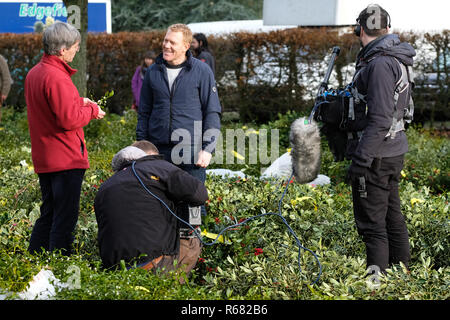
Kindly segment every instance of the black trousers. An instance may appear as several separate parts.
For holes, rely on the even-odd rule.
[[[404,155],[394,157],[375,160],[371,168],[367,169],[364,176],[350,176],[352,183],[352,191],[354,210],[354,215],[358,232],[362,237],[366,247],[367,261],[367,266],[377,265],[382,272],[391,265],[402,262],[408,267],[410,259],[410,248],[407,228],[405,219],[401,212],[398,186],[399,184],[400,173],[403,167]]]
[[[59,250],[66,255],[71,255],[71,248],[74,238],[74,232],[78,218],[81,187],[85,171],[85,169],[74,169],[64,171],[40,174],[38,174],[42,197],[42,204],[40,208],[40,215],[35,224],[31,236],[29,248],[29,252],[34,253],[43,249],[48,251]]]

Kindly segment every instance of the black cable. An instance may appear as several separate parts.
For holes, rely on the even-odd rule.
[[[302,249],[309,252],[313,255],[317,262],[319,267],[319,273],[316,279],[312,284],[313,285],[318,282],[322,273],[322,266],[316,254],[311,250],[303,246],[295,233],[281,213],[281,204],[285,196],[292,178],[295,175],[293,174],[287,183],[284,191],[279,201],[278,206],[278,213],[273,212],[269,212],[250,217],[241,222],[227,227],[220,231],[215,240],[208,243],[203,241],[200,236],[192,225],[176,215],[169,207],[165,202],[149,190],[142,181],[137,173],[135,169],[135,165],[136,161],[133,161],[132,166],[132,170],[137,179],[146,191],[148,193],[161,202],[169,211],[173,216],[193,230],[195,234],[203,245],[207,246],[211,246],[217,243],[219,238],[223,233],[229,229],[238,227],[239,226],[245,224],[250,221],[267,215],[274,215],[280,217],[283,222],[286,226],[294,238],[299,249],[298,258],[298,264],[300,272],[302,272],[300,261],[301,257],[301,251]]]

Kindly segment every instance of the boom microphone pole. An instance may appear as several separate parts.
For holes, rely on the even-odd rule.
[[[336,60],[340,52],[340,47],[336,46],[334,47],[333,48],[332,55],[330,59],[326,73],[322,82],[319,87],[318,92],[316,98],[315,104],[310,115],[308,119],[309,124],[312,120],[317,109],[322,103],[327,103],[319,100],[318,98],[321,97],[328,88],[328,83]]]
[[[321,159],[321,144],[320,132],[316,122],[313,119],[314,114],[319,105],[327,101],[320,101],[319,97],[327,90],[329,81],[334,65],[336,59],[340,52],[340,48],[335,46],[324,78],[319,88],[316,98],[315,104],[311,113],[308,119],[304,117],[297,119],[292,123],[289,138],[291,146],[292,169],[297,182],[303,184],[314,180],[319,175]]]
[[[340,47],[336,46],[333,49],[332,55],[330,59],[330,61],[328,65],[327,71],[321,84],[319,88],[318,95],[316,96],[319,96],[323,94],[328,88],[328,83],[336,60],[340,52]]]

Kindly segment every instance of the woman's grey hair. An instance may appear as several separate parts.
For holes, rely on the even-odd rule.
[[[61,49],[67,49],[73,46],[76,42],[81,41],[81,36],[78,30],[70,24],[58,21],[46,28],[43,34],[43,38],[44,52],[50,55],[59,55]]]

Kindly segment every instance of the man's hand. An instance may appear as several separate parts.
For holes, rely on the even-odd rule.
[[[3,103],[7,98],[7,96],[2,94],[0,97],[0,107]]]
[[[196,164],[196,166],[203,167],[201,168],[206,168],[210,163],[212,156],[212,154],[206,151],[202,150],[201,150],[198,155],[198,160]]]

